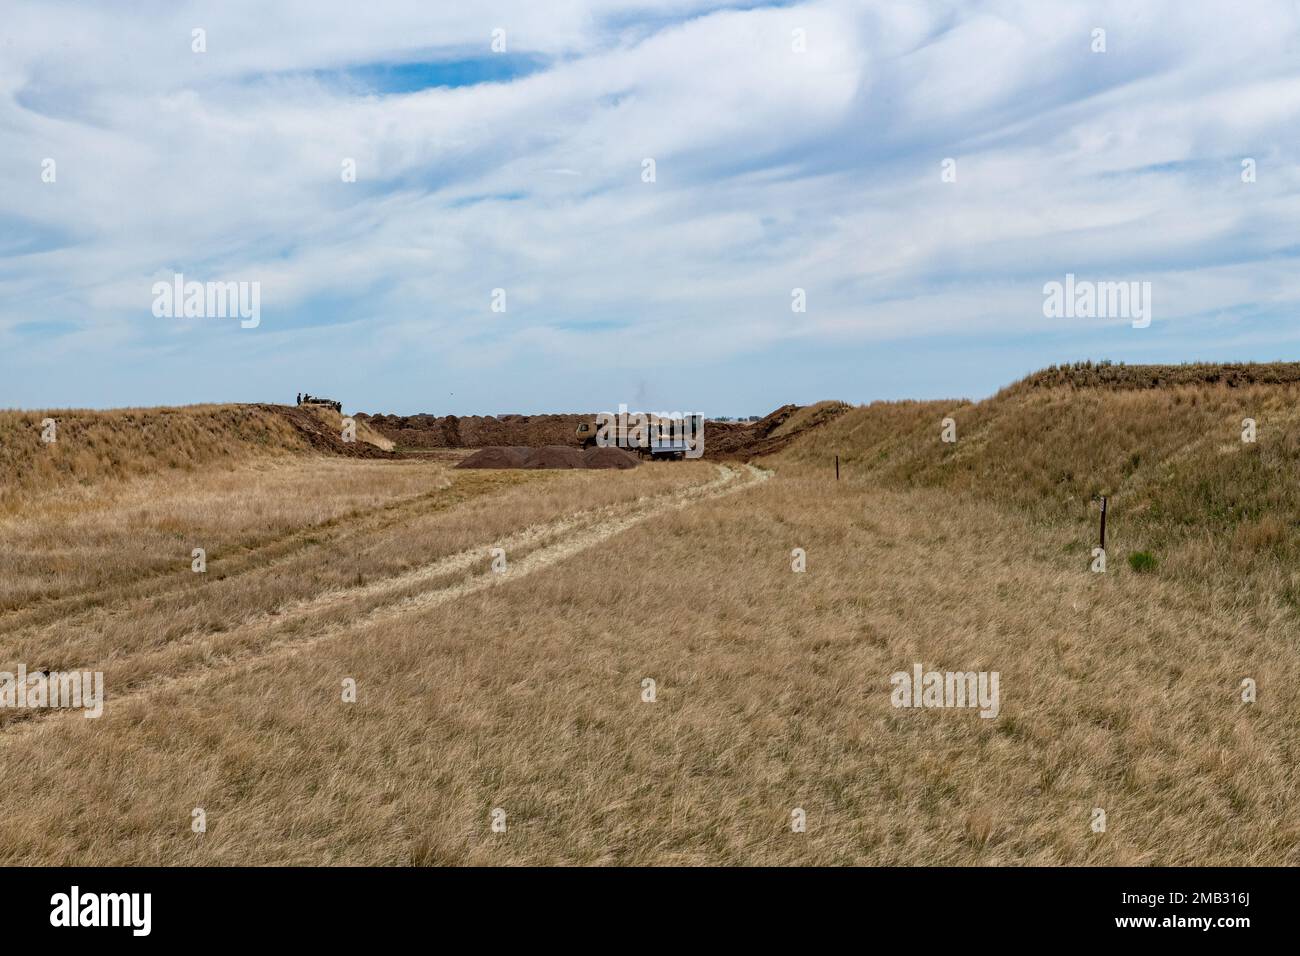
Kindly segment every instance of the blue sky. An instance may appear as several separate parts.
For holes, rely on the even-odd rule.
[[[47,408],[290,400],[299,389],[341,398],[349,410],[477,414],[640,408],[758,415],[786,402],[983,396],[1038,367],[1087,358],[1134,362],[1297,359],[1300,180],[1300,14],[1294,4],[1261,0],[1246,14],[1216,3],[924,2],[714,3],[692,0],[472,4],[297,2],[78,4],[13,0],[0,32],[0,407]],[[1043,285],[1069,273],[1086,280],[1151,282],[1153,322],[1143,329],[1121,319],[1043,317]],[[260,283],[262,321],[156,318],[151,286],[179,272],[192,280]],[[804,289],[808,310],[792,312],[792,289]],[[491,311],[493,289],[505,289],[506,312]],[[192,50],[194,29],[205,30],[206,52]]]

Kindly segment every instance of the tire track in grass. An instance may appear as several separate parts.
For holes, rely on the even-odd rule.
[[[520,531],[477,548],[470,549],[383,581],[328,592],[260,616],[236,629],[221,634],[222,638],[242,637],[243,647],[223,653],[205,647],[201,663],[180,673],[150,677],[130,683],[126,694],[106,696],[105,707],[141,701],[159,692],[183,688],[237,668],[295,656],[329,640],[366,629],[386,626],[407,615],[427,611],[489,588],[503,586],[575,556],[655,516],[749,489],[772,477],[771,472],[746,464],[744,473],[720,464],[715,479],[659,496],[642,496],[629,506],[611,506],[572,515]],[[388,596],[488,563],[490,548],[512,549],[534,548],[512,562],[504,575],[488,570],[450,584],[432,587],[380,604],[351,621],[328,623],[306,634],[290,634],[277,642],[275,633],[289,631],[314,615],[362,599]],[[26,711],[0,725],[0,735],[6,739],[56,723],[59,715],[80,712]],[[178,649],[173,645],[153,657]],[[186,646],[197,649],[202,639]]]
[[[385,531],[421,516],[438,513],[461,503],[511,487],[511,483],[469,483],[453,479],[431,490],[350,514],[341,514],[316,524],[291,530],[283,534],[226,548],[211,570],[220,574],[213,580],[229,581],[289,564],[316,549],[341,544],[362,535]],[[42,601],[0,611],[0,622],[7,637],[85,622],[100,613],[136,613],[209,586],[208,581],[196,580],[159,589],[159,583],[176,581],[175,566],[162,570],[147,570],[106,592],[103,586],[88,587]]]

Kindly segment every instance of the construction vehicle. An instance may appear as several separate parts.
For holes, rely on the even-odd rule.
[[[329,408],[340,414],[342,413],[342,407],[341,402],[315,396],[305,393],[300,393],[297,397],[297,405]]]
[[[691,415],[673,419],[650,415],[645,417],[648,421],[640,435],[634,435],[635,428],[627,426],[625,420],[621,429],[616,426],[608,428],[608,439],[603,443],[652,460],[683,460],[703,439],[703,415]],[[601,426],[595,421],[584,421],[577,426],[576,435],[584,449],[597,447]]]

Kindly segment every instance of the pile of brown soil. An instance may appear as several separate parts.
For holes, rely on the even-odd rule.
[[[635,455],[619,448],[613,447],[594,447],[583,452],[585,467],[591,469],[630,469],[638,466],[639,460]]]
[[[617,448],[596,448],[585,451],[572,447],[551,445],[537,448],[495,446],[481,449],[457,464],[457,468],[534,469],[633,468],[640,462],[635,456]]]
[[[455,467],[466,468],[523,468],[527,450],[516,447],[506,447],[496,446],[482,449],[463,460]]]
[[[579,448],[553,445],[548,445],[533,450],[525,459],[522,467],[529,469],[564,469],[585,468],[585,463],[582,452]]]

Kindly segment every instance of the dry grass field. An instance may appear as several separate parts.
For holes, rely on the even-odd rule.
[[[397,460],[338,455],[270,425],[224,431],[239,413],[219,410],[186,454],[148,447],[158,466],[46,467],[44,482],[9,481],[0,528],[0,667],[103,670],[108,700],[99,720],[69,711],[0,711],[7,786],[0,795],[0,863],[44,864],[1300,864],[1300,820],[1294,812],[1300,684],[1295,589],[1297,403],[1290,384],[1082,390],[1058,382],[1011,390],[983,403],[898,403],[849,409],[779,453],[750,463],[682,462],[605,472],[458,471],[447,457]],[[917,662],[929,669],[1000,672],[1001,713],[891,707],[890,675]],[[1097,490],[1113,496],[1107,574],[1089,573]],[[1141,574],[1125,561],[1137,549],[1154,553],[1158,566]],[[1242,415],[1259,419],[1258,443],[1239,442]],[[939,441],[942,417],[956,419],[957,442]],[[206,548],[207,572],[191,571],[193,547]],[[1241,701],[1242,679],[1258,683],[1258,701]],[[791,832],[793,809],[806,811],[807,832]],[[793,548],[805,549],[807,571],[792,572]],[[1106,810],[1106,832],[1090,827],[1095,807]],[[206,833],[191,830],[194,809],[206,812]],[[508,567],[493,571],[491,549],[500,547]],[[344,680],[356,681],[356,702],[343,701]]]

